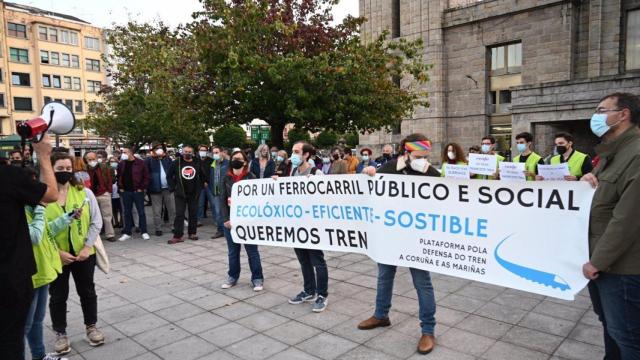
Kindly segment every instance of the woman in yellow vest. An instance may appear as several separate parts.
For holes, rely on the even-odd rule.
[[[94,282],[94,273],[96,261],[93,244],[99,235],[102,225],[102,220],[97,201],[91,190],[84,188],[74,175],[72,157],[65,153],[53,153],[51,161],[58,185],[58,201],[48,205],[45,212],[47,220],[51,221],[67,214],[73,213],[76,218],[56,234],[51,234],[58,247],[63,266],[62,272],[50,286],[50,313],[53,329],[56,333],[55,350],[58,354],[65,354],[71,351],[69,340],[66,334],[66,323],[67,303],[69,288],[69,276],[73,275],[77,293],[79,295],[85,323],[87,340],[91,346],[98,346],[104,344],[104,335],[96,328],[97,318],[97,298]]]
[[[63,228],[72,220],[67,214],[49,223],[45,219],[45,204],[40,204],[34,208],[29,206],[25,207],[25,212],[29,227],[29,232],[38,272],[32,276],[34,291],[33,299],[26,319],[25,334],[33,359],[52,360],[66,360],[53,354],[46,354],[43,336],[43,322],[46,312],[49,284],[57,278],[62,271],[62,266],[57,246],[51,236],[51,230],[56,231]],[[27,170],[34,179],[37,177],[34,169],[28,167]]]
[[[443,149],[441,159],[442,164],[440,172],[441,172],[441,177],[446,177],[446,168],[447,164],[454,165],[466,165],[468,162],[466,157],[462,148],[459,144],[455,143],[448,143]]]
[[[524,132],[516,135],[516,144],[517,150],[520,155],[515,156],[513,159],[513,163],[525,163],[525,173],[527,181],[535,181],[538,167],[539,164],[544,166],[544,159],[539,155],[531,150],[531,148],[533,137],[529,132]]]

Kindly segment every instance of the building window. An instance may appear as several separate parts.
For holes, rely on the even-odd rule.
[[[10,36],[22,38],[26,38],[26,26],[21,24],[12,23],[8,23],[8,35]]]
[[[6,107],[5,100],[5,95],[4,93],[0,93],[0,108],[4,108]]]
[[[100,91],[101,86],[101,82],[100,81],[96,81],[88,80],[87,83],[87,91],[91,93],[96,93],[99,91]]]
[[[51,52],[50,55],[50,64],[55,65],[59,65],[59,53],[55,52]]]
[[[11,48],[10,49],[10,57],[11,61],[24,63],[28,63],[29,62],[28,51],[27,49]]]
[[[71,55],[71,67],[75,68],[79,68],[79,56],[77,55]]]
[[[64,89],[68,89],[68,90],[72,89],[72,78],[68,76],[64,76],[63,80],[64,82]]]
[[[58,33],[57,29],[53,28],[49,28],[49,41],[54,42],[58,42]]]
[[[489,92],[489,96],[490,114],[505,114],[509,113],[509,107],[511,104],[511,91],[505,89],[503,90],[497,90]]]
[[[52,77],[53,83],[53,87],[56,88],[61,88],[61,77],[57,75],[53,75]]]
[[[70,44],[73,45],[78,45],[78,33],[74,32],[70,32]]]
[[[4,78],[2,69],[0,67],[0,83],[4,83]]]
[[[626,70],[640,70],[640,9],[631,11],[627,12],[626,41],[626,57],[625,64]]]
[[[65,30],[61,30],[59,31],[60,39],[60,43],[64,43],[65,44],[69,43],[69,31]]]
[[[44,99],[44,105],[45,105],[53,101],[51,97],[47,96],[45,96]]]
[[[392,20],[391,37],[394,38],[400,37],[400,28],[401,30],[400,21],[400,0],[392,0]]]
[[[88,59],[86,59],[86,70],[91,71],[100,71],[100,60]]]
[[[491,65],[492,75],[499,75],[520,73],[522,64],[522,43],[515,43],[513,44],[505,45],[491,48]]]
[[[69,109],[69,110],[73,111],[73,100],[65,100],[64,103]]]
[[[14,110],[19,111],[33,111],[32,103],[32,99],[31,98],[19,97],[15,97],[13,98],[14,102]]]
[[[98,51],[100,50],[100,40],[97,38],[89,37],[85,37],[85,48]]]
[[[47,74],[43,74],[42,77],[42,81],[43,87],[51,87],[51,76]]]
[[[78,113],[83,113],[83,101],[81,100],[76,100],[75,103],[75,112]]]
[[[70,67],[70,55],[68,54],[62,53],[62,57],[61,66]]]
[[[12,85],[21,86],[30,86],[30,74],[26,73],[12,72]]]
[[[39,26],[38,29],[38,36],[39,40],[42,40],[47,41],[48,39],[48,31],[46,27]]]
[[[41,50],[40,52],[41,62],[41,63],[46,64],[50,63],[49,62],[49,53],[50,52]]]
[[[63,103],[63,100],[61,99],[54,99],[55,102]]]
[[[81,90],[81,79],[78,77],[74,77],[73,80],[73,90]]]

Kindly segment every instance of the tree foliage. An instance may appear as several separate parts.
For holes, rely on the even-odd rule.
[[[315,142],[318,148],[329,148],[337,144],[338,139],[338,135],[334,132],[330,130],[327,130],[322,132],[316,137]]]
[[[221,127],[213,133],[213,140],[215,145],[220,146],[226,148],[236,148],[234,147],[244,148],[246,141],[247,136],[245,130],[241,127],[237,125],[233,124],[229,124]]]

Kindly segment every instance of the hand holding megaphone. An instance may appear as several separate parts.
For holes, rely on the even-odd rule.
[[[17,133],[24,139],[30,139],[35,143],[40,142],[45,133],[49,131],[57,135],[64,135],[69,133],[75,128],[75,117],[72,111],[65,105],[59,102],[50,102],[44,106],[39,117],[23,122],[17,126]]]

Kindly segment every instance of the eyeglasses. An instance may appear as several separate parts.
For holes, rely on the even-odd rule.
[[[595,112],[597,114],[602,114],[610,112],[618,112],[624,110],[622,109],[611,109],[601,108],[597,108]]]

